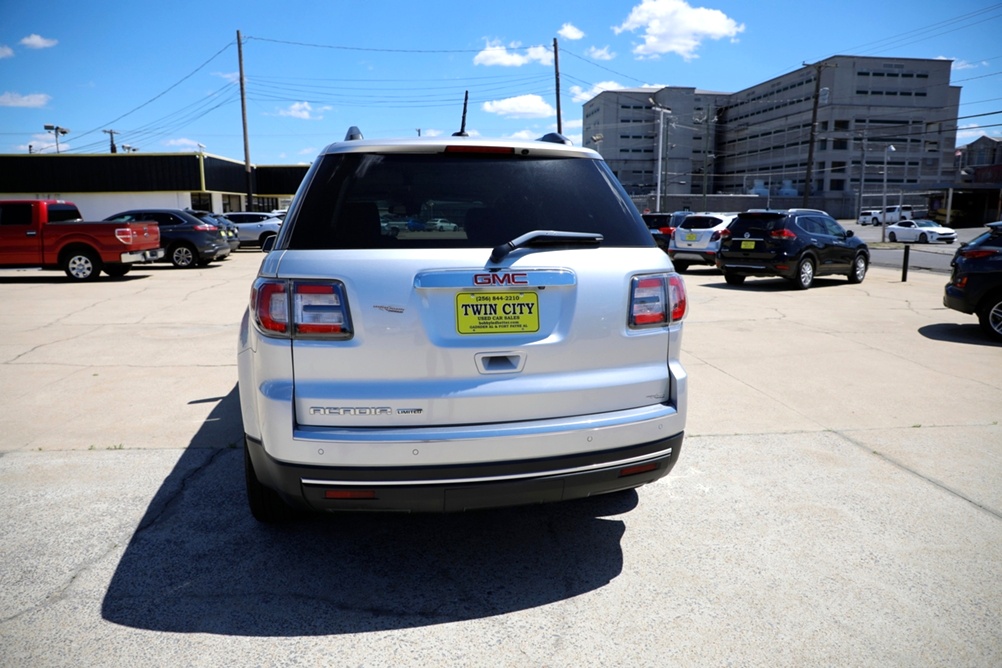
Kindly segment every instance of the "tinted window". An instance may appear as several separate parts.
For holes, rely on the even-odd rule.
[[[729,227],[732,237],[742,237],[747,233],[752,237],[766,237],[771,231],[783,229],[786,215],[778,213],[747,213],[739,215]]]
[[[48,207],[48,221],[54,222],[78,220],[82,219],[80,213],[75,205],[63,204],[50,204]]]
[[[604,162],[592,160],[472,155],[426,155],[349,153],[322,157],[307,177],[310,186],[294,220],[287,243],[289,249],[411,247],[474,247],[495,246],[533,230],[554,230],[602,234],[606,246],[655,246],[654,242],[635,208]],[[457,230],[425,230],[424,222],[435,218],[445,218],[457,224]]]
[[[23,226],[32,224],[32,204],[8,204],[0,206],[0,225],[10,226],[14,225]]]
[[[689,215],[679,226],[685,229],[708,229],[716,226],[722,222],[722,219],[708,216]]]

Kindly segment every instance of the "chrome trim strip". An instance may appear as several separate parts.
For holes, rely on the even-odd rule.
[[[660,404],[602,415],[591,415],[526,422],[464,425],[449,427],[438,426],[424,427],[399,427],[390,429],[373,427],[347,428],[297,426],[292,433],[295,441],[362,443],[382,442],[393,443],[421,443],[439,441],[473,440],[489,438],[527,436],[542,436],[588,429],[596,429],[626,425],[635,425],[639,422],[665,419],[678,414],[674,406]]]
[[[583,466],[542,472],[537,471],[528,473],[485,477],[424,480],[388,481],[361,481],[323,480],[304,478],[299,479],[303,485],[325,486],[340,486],[361,487],[422,486],[464,484],[497,482],[514,480],[543,478],[617,468],[640,462],[671,455],[673,448],[668,448],[661,451],[631,458],[587,466]]]
[[[512,289],[548,286],[568,286],[577,284],[575,273],[568,269],[508,269],[501,271],[493,271],[486,269],[476,268],[474,269],[435,271],[424,271],[417,274],[414,280],[414,287],[418,289],[450,288],[477,289]],[[496,274],[500,276],[515,275],[519,276],[519,283],[475,284],[474,275]]]

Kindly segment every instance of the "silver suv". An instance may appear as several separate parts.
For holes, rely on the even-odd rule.
[[[353,127],[345,141],[326,148],[307,172],[274,245],[269,243],[240,329],[238,361],[248,499],[253,516],[262,521],[280,521],[292,507],[326,511],[350,510],[453,511],[564,500],[634,488],[666,476],[678,459],[686,418],[686,374],[679,360],[682,323],[687,307],[685,287],[601,156],[553,134],[538,141],[495,141],[466,137],[401,140],[363,140]],[[380,221],[389,217],[405,220],[446,218],[457,225],[448,232],[403,226],[392,235]]]

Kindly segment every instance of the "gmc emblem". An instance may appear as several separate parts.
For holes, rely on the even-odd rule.
[[[527,273],[484,273],[473,275],[473,284],[479,286],[502,285],[528,285]]]

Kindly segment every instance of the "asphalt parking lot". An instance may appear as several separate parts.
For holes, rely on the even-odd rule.
[[[683,339],[683,361],[690,376],[689,420],[680,460],[671,476],[636,493],[540,507],[444,516],[317,516],[279,529],[253,522],[244,503],[235,353],[237,329],[261,253],[240,250],[224,262],[193,270],[143,266],[121,280],[77,286],[54,272],[0,270],[0,536],[0,666],[246,665],[469,666],[863,665],[872,666],[999,666],[1002,658],[1002,348],[983,337],[975,319],[942,307],[945,274],[914,270],[903,283],[898,270],[875,266],[862,284],[822,277],[810,291],[790,291],[782,281],[754,279],[735,289],[709,268],[686,273],[691,308]]]

